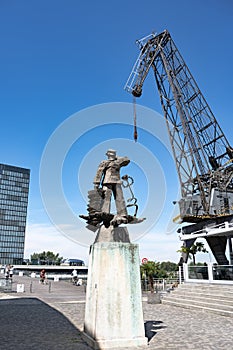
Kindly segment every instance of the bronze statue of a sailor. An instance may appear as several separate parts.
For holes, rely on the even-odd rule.
[[[89,214],[88,216],[80,215],[80,217],[86,220],[89,225],[98,226],[102,222],[107,228],[109,225],[118,226],[121,224],[134,223],[143,221],[145,219],[138,219],[134,216],[128,215],[127,208],[124,197],[122,187],[122,182],[120,174],[121,168],[128,165],[131,160],[127,157],[118,157],[115,150],[109,149],[106,153],[107,159],[102,161],[99,165],[93,183],[95,189],[88,192],[89,203],[88,204],[88,210]],[[111,203],[112,195],[115,201],[116,214],[111,213]]]
[[[120,176],[120,171],[121,167],[126,166],[131,162],[127,157],[116,157],[116,150],[109,149],[106,154],[108,159],[101,162],[99,166],[93,183],[94,183],[96,189],[102,188],[103,192],[103,196],[104,198],[102,208],[102,212],[110,213],[111,205],[111,198],[113,194],[116,206],[117,214],[121,219],[127,223],[127,215],[128,215],[123,194],[122,186],[122,182]]]

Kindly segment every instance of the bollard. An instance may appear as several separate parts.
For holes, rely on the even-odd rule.
[[[25,292],[24,285],[25,284],[17,284],[17,293],[21,293]]]
[[[32,282],[30,282],[30,293],[32,293]]]
[[[51,293],[51,282],[49,282],[49,293]]]

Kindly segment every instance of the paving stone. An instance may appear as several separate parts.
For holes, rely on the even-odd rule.
[[[52,281],[47,285],[40,285],[38,279],[32,279],[26,276],[14,276],[11,293],[0,293],[0,339],[1,349],[8,350],[77,350],[92,350],[82,339],[85,305],[85,292],[84,287],[78,287],[69,282],[62,281],[56,282]],[[149,342],[148,350],[179,350],[183,348],[193,350],[198,348],[204,350],[228,350],[232,348],[233,338],[233,318],[196,310],[192,310],[163,304],[149,304],[143,301],[143,310],[146,332]],[[16,293],[17,284],[24,284],[25,293]],[[125,348],[121,350],[129,350]]]

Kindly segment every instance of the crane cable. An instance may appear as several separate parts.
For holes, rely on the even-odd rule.
[[[134,141],[137,142],[138,135],[137,130],[137,125],[136,110],[136,99],[133,95],[133,106],[134,122]]]

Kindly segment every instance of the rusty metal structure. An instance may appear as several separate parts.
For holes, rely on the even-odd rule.
[[[195,241],[194,235],[198,230],[199,236],[202,231],[218,263],[229,264],[225,254],[227,239],[233,234],[233,230],[222,231],[217,235],[211,235],[209,228],[216,227],[226,222],[231,226],[233,222],[233,150],[193,77],[190,71],[167,30],[159,34],[152,34],[136,42],[140,51],[138,58],[124,88],[135,97],[141,97],[143,84],[149,72],[153,70],[163,112],[166,122],[181,189],[181,198],[179,202],[180,214],[179,218],[181,223],[189,223],[189,225],[182,225],[181,231],[185,235],[184,241],[187,246],[191,246]],[[208,235],[204,231],[208,227]]]

